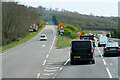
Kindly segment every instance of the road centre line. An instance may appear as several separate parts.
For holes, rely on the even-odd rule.
[[[102,59],[104,64],[105,66],[106,64],[106,63],[104,59]]]
[[[109,69],[107,67],[106,69],[108,73],[110,79],[111,77],[112,79],[112,76]]]

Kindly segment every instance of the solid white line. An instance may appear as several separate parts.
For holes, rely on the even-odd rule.
[[[69,58],[64,64],[64,66],[68,64],[67,63],[71,60]]]
[[[37,80],[40,76],[40,73],[37,74]]]
[[[106,68],[107,71],[110,78],[112,78],[112,76],[108,68]]]
[[[49,56],[49,54],[47,54],[46,58],[50,57]]]
[[[51,48],[49,49],[52,50],[56,37],[55,35],[54,38]]]
[[[106,64],[106,63],[104,59],[102,59],[104,64],[105,66]]]
[[[43,67],[45,65],[47,60],[44,60]]]

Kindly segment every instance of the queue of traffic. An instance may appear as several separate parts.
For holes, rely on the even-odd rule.
[[[86,62],[86,61],[91,63],[94,64],[95,64],[95,59],[94,55],[95,55],[94,51],[96,46],[97,46],[96,42],[98,42],[98,47],[103,47],[103,56],[115,55],[119,55],[120,53],[120,48],[118,44],[118,42],[110,42],[109,39],[110,35],[108,38],[108,35],[103,34],[98,37],[94,35],[81,35],[79,40],[73,40],[71,43],[70,58],[70,60],[71,64],[75,64],[77,62]]]

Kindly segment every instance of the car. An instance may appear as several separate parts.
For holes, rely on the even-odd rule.
[[[80,61],[84,62],[87,61],[93,63],[91,64],[95,64],[94,53],[93,45],[92,41],[88,40],[73,40],[71,43],[71,48],[70,55],[70,59],[71,65],[76,63],[77,61],[82,62]]]
[[[120,55],[120,48],[118,42],[108,42],[105,47],[104,50],[103,56],[104,55],[105,56],[116,55]]]
[[[47,40],[47,36],[44,34],[43,33],[40,37],[40,41]]]

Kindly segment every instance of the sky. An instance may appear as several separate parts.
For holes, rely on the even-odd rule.
[[[21,4],[25,4],[24,5],[36,7],[41,6],[48,8],[54,8],[52,9],[58,8],[59,10],[63,9],[68,10],[73,12],[75,11],[80,13],[81,14],[88,14],[86,15],[92,14],[96,16],[118,16],[118,4],[119,0],[14,0],[17,1]]]

